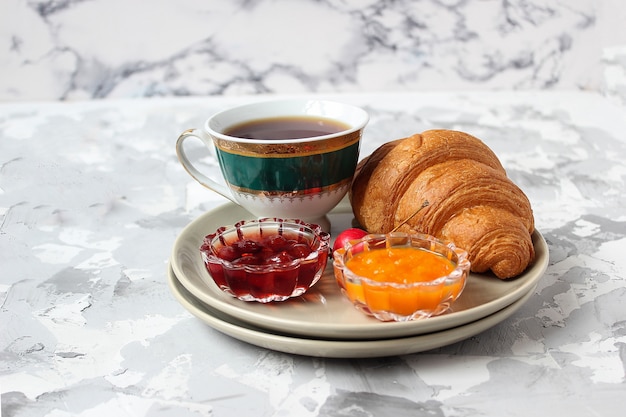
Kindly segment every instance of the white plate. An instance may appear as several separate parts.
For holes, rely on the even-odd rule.
[[[535,262],[519,277],[509,280],[501,280],[490,274],[470,274],[465,290],[454,304],[452,310],[440,316],[407,322],[382,322],[358,312],[341,293],[334,279],[331,262],[327,266],[324,275],[316,285],[302,296],[282,302],[266,304],[240,301],[221,291],[213,282],[205,267],[199,249],[205,235],[213,232],[220,226],[232,224],[240,220],[253,218],[248,212],[235,204],[227,203],[195,219],[184,229],[174,243],[171,259],[171,265],[180,283],[197,298],[211,307],[238,319],[270,330],[310,337],[350,339],[380,339],[410,336],[438,331],[462,325],[485,317],[511,304],[534,288],[546,269],[548,261],[548,247],[542,236],[537,231],[533,235],[536,257]],[[345,200],[327,216],[331,223],[331,232],[333,236],[352,225],[353,215],[349,203]]]
[[[286,353],[329,358],[359,358],[401,355],[426,351],[454,343],[476,335],[496,325],[509,317],[521,307],[534,293],[535,286],[508,306],[479,320],[454,328],[436,332],[407,337],[373,340],[338,340],[306,338],[277,332],[272,332],[228,315],[204,303],[188,291],[177,279],[172,269],[168,267],[168,278],[171,291],[184,308],[211,327],[225,334],[242,341],[265,348]]]

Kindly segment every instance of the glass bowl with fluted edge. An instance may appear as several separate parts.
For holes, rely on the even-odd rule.
[[[200,249],[206,268],[214,283],[224,292],[243,301],[254,301],[264,303],[281,301],[302,295],[320,279],[326,266],[330,251],[330,235],[322,230],[321,226],[296,219],[262,218],[257,220],[242,220],[231,226],[223,226],[205,237]]]
[[[333,255],[333,267],[335,278],[342,292],[358,310],[381,321],[405,321],[421,319],[439,315],[449,310],[450,306],[462,293],[466,283],[470,268],[468,253],[449,242],[445,242],[426,234],[399,233],[371,234],[360,239],[348,242],[345,247],[335,251]]]

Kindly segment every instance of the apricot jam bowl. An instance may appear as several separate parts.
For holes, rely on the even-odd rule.
[[[203,260],[211,278],[221,290],[243,301],[254,301],[264,303],[281,301],[304,294],[310,288],[320,279],[326,266],[330,251],[330,235],[322,230],[321,226],[296,219],[263,218],[256,220],[240,221],[232,226],[223,226],[205,237],[200,248]]]
[[[470,268],[467,252],[451,243],[442,241],[432,236],[423,234],[391,233],[387,234],[370,234],[360,239],[348,242],[344,247],[334,252],[333,269],[336,280],[343,294],[361,311],[382,321],[406,321],[426,318],[444,313],[461,294],[465,286]]]

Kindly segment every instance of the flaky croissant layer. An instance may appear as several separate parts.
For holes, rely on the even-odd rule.
[[[426,233],[451,242],[469,252],[473,272],[485,272],[490,270],[501,279],[514,277],[522,273],[533,260],[535,255],[532,239],[534,220],[530,202],[521,189],[510,180],[494,152],[480,140],[466,133],[449,130],[432,130],[384,144],[360,162],[349,195],[356,219],[369,233],[387,233],[404,222],[399,231]],[[418,211],[426,200],[429,205]]]

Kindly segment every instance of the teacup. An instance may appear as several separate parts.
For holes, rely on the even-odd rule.
[[[201,184],[236,203],[257,217],[298,218],[312,223],[321,219],[337,205],[349,190],[359,157],[360,142],[364,128],[370,118],[362,108],[338,102],[316,99],[287,99],[252,103],[219,112],[208,119],[201,129],[187,130],[180,135],[176,143],[176,149],[180,162],[191,176]],[[198,170],[191,161],[183,146],[186,139],[199,138],[211,149],[219,163],[224,182],[210,178]]]

